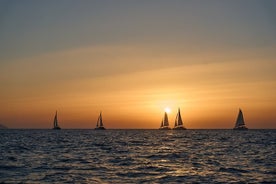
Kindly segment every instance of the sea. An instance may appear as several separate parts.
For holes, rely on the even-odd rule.
[[[103,131],[95,130],[28,130],[2,129],[0,133],[0,183],[276,183],[276,130],[253,130],[245,131],[223,130],[107,130]]]

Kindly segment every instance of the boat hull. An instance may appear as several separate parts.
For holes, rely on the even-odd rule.
[[[171,130],[171,128],[169,127],[160,127],[159,130]]]
[[[60,130],[62,128],[58,127],[54,127],[53,130]]]
[[[107,130],[103,127],[96,127],[95,130]]]
[[[244,126],[240,127],[236,127],[232,129],[234,130],[248,130],[248,128]]]
[[[173,130],[186,130],[186,128],[184,127],[174,127]]]

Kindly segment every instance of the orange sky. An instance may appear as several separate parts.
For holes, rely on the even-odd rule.
[[[276,45],[275,24],[272,18],[275,14],[257,3],[239,2],[248,7],[247,11],[239,8],[241,4],[234,2],[214,2],[205,6],[194,2],[144,2],[132,4],[128,3],[120,4],[100,1],[84,6],[75,2],[73,6],[64,2],[38,4],[18,3],[9,6],[1,24],[4,29],[0,33],[0,80],[1,92],[0,123],[11,128],[51,128],[55,112],[57,109],[61,128],[94,128],[100,111],[102,111],[105,128],[159,128],[166,107],[171,108],[169,119],[172,127],[178,108],[180,108],[185,127],[189,129],[233,128],[240,107],[243,111],[246,125],[250,128],[276,128],[276,64],[275,51]],[[78,9],[78,15],[74,13],[74,7]],[[2,3],[2,8],[8,4]],[[50,9],[53,5],[57,9]],[[64,11],[67,7],[71,11]],[[16,28],[13,22],[18,23]]]
[[[105,125],[109,128],[158,128],[164,112],[164,107],[169,107],[172,111],[169,115],[170,121],[173,122],[176,114],[177,108],[180,107],[186,128],[231,128],[237,116],[238,108],[243,108],[246,122],[250,128],[274,128],[276,102],[276,81],[270,77],[275,77],[274,71],[275,65],[273,56],[266,55],[264,63],[262,53],[245,52],[232,58],[223,53],[217,54],[201,54],[201,57],[190,55],[189,60],[195,61],[185,65],[173,64],[169,68],[162,67],[155,69],[139,69],[135,71],[136,65],[140,68],[139,62],[132,64],[125,61],[134,59],[144,61],[149,59],[148,55],[139,50],[140,56],[133,55],[133,49],[114,48],[102,48],[98,50],[93,48],[87,48],[29,58],[18,61],[16,65],[6,64],[4,74],[9,77],[9,81],[1,92],[3,105],[0,107],[1,111],[2,122],[8,122],[8,127],[45,128],[51,127],[55,109],[59,112],[60,125],[64,128],[93,128],[99,112],[102,111]],[[150,58],[152,64],[161,58],[165,62],[171,62],[172,58],[163,53],[159,53],[159,58]],[[115,63],[110,62],[111,67],[105,66],[105,61],[115,56],[119,58]],[[174,60],[188,59],[180,53],[174,55]],[[93,52],[101,52],[107,54],[106,58],[100,58]],[[100,64],[95,65],[88,61],[101,59]],[[39,60],[43,65],[34,65]],[[73,65],[74,61],[78,61],[79,65]],[[116,72],[121,70],[122,65],[124,65],[124,71]],[[228,62],[220,62],[227,58]],[[209,59],[214,61],[208,63]],[[115,65],[121,62],[120,66]],[[91,70],[91,77],[88,75]],[[121,55],[123,59],[119,60]]]

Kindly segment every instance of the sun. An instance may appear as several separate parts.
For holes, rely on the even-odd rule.
[[[171,111],[172,110],[168,107],[167,106],[164,110],[166,111],[164,112],[170,113]]]

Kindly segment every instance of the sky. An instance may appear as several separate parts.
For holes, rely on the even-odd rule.
[[[54,115],[57,109],[60,126],[64,128],[94,128],[100,111],[107,129],[135,128],[158,129],[166,108],[170,108],[169,119],[172,128],[178,108],[180,108],[185,127],[189,129],[224,129],[233,128],[240,107],[243,111],[246,125],[250,128],[276,128],[276,0],[169,0],[82,0],[78,1],[68,0],[24,0],[0,0],[0,123],[10,128],[52,128]]]

